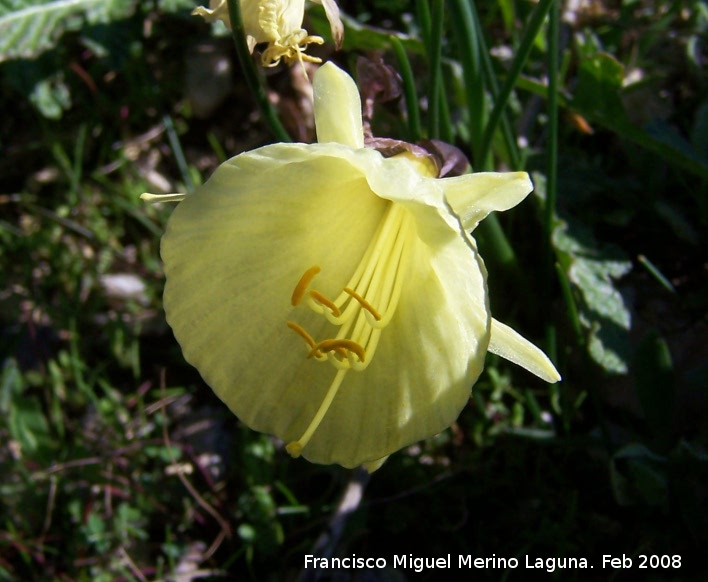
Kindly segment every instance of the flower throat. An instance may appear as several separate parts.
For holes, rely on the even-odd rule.
[[[297,457],[309,441],[328,410],[348,370],[363,371],[370,365],[377,348],[382,331],[391,322],[399,301],[410,250],[411,233],[413,228],[412,219],[408,212],[399,204],[390,203],[357,268],[338,296],[333,300],[311,287],[317,275],[321,270],[318,265],[307,269],[295,286],[291,299],[292,306],[304,304],[339,328],[333,337],[317,340],[296,322],[288,321],[286,325],[306,341],[308,352],[306,357],[322,363],[329,362],[338,371],[317,412],[302,437],[288,444],[286,448],[292,456]]]

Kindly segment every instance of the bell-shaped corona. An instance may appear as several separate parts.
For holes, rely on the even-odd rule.
[[[338,463],[348,468],[363,464],[373,471],[391,452],[444,430],[457,418],[482,370],[488,349],[553,383],[560,377],[547,357],[535,346],[490,316],[485,268],[470,231],[492,210],[506,210],[521,201],[533,188],[526,173],[480,173],[438,180],[430,166],[407,154],[387,158],[363,145],[359,97],[352,79],[331,63],[316,71],[314,83],[318,144],[275,144],[236,156],[223,164],[195,194],[183,198],[171,216],[161,249],[167,279],[164,300],[167,318],[186,357],[237,416],[251,428],[283,438],[290,453],[320,463]]]

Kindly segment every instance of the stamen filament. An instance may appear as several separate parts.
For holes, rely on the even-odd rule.
[[[319,266],[314,266],[306,270],[296,285],[291,298],[291,305],[296,306],[300,303],[309,285],[313,279],[321,270]]]
[[[314,358],[321,362],[327,360],[337,369],[336,375],[314,417],[301,438],[288,444],[286,448],[293,457],[299,456],[322,421],[334,399],[345,375],[348,370],[362,371],[370,365],[379,343],[383,329],[391,322],[399,302],[410,257],[414,226],[413,218],[401,204],[390,203],[381,219],[374,235],[349,281],[334,301],[317,290],[307,290],[313,279],[320,271],[320,266],[312,267],[305,272],[293,291],[291,304],[298,305],[306,296],[306,303],[314,312],[323,316],[330,323],[339,327],[334,338],[317,341],[301,327],[293,322],[288,322],[288,326],[304,339],[309,348],[307,358]]]
[[[356,354],[361,362],[365,362],[365,349],[355,341],[347,339],[328,339],[317,343],[312,349],[308,357],[315,354],[319,351],[326,353],[334,350],[339,352],[340,348]]]
[[[375,233],[356,270],[345,287],[357,290],[367,286],[385,243],[389,237],[389,233],[396,218],[398,205],[390,204]],[[347,293],[343,291],[334,302],[338,305],[343,305],[350,297]]]
[[[384,297],[388,297],[388,305],[380,305],[384,315],[381,320],[375,321],[369,321],[371,325],[377,328],[384,328],[389,324],[395,312],[399,301],[404,279],[400,273],[400,269],[405,268],[407,249],[409,239],[408,232],[410,228],[410,217],[406,217],[401,227],[401,231],[396,241],[396,244],[383,271],[385,277],[383,283],[381,293],[377,299]]]
[[[329,408],[342,382],[347,370],[339,370],[336,375],[315,416],[303,435],[299,439],[288,444],[286,447],[287,452],[296,459],[301,454],[302,450],[307,444],[323,419]]]
[[[329,308],[335,317],[341,316],[341,312],[335,303],[330,300],[325,296],[321,293],[315,290],[311,290],[309,294],[315,301]]]

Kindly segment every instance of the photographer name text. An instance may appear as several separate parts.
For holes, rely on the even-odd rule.
[[[641,555],[630,557],[624,554],[616,555],[604,554],[595,559],[572,557],[534,557],[529,555],[507,558],[494,556],[484,558],[467,555],[456,555],[450,554],[440,557],[421,557],[410,554],[394,555],[390,558],[378,557],[364,557],[354,554],[350,556],[327,558],[319,558],[312,555],[305,555],[305,569],[383,569],[388,568],[413,570],[418,573],[435,569],[534,569],[549,572],[564,569],[588,569],[596,567],[600,569],[652,569],[675,570],[681,568],[681,555]]]

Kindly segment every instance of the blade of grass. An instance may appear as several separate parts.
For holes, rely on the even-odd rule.
[[[232,34],[238,58],[246,81],[250,91],[254,98],[261,113],[269,128],[278,141],[291,142],[292,140],[280,121],[279,117],[269,101],[260,76],[247,45],[245,31],[239,1],[235,0],[227,0],[230,20],[232,28]]]
[[[428,102],[428,136],[431,140],[440,138],[440,104],[442,95],[441,48],[444,11],[444,5],[443,0],[433,0],[432,7],[432,19],[430,33],[430,43],[428,47],[429,65],[430,69],[429,73]]]
[[[470,132],[471,149],[473,165],[477,171],[487,169],[492,166],[487,160],[487,155],[482,155],[482,137],[486,119],[484,80],[479,36],[476,31],[473,3],[466,0],[449,0],[449,7],[453,31],[460,54],[467,97]],[[504,232],[495,214],[491,214],[477,227],[477,233],[485,242],[488,248],[485,252],[495,259],[504,270],[512,276],[515,281],[523,282],[515,253]]]
[[[72,177],[72,189],[75,189],[80,198],[82,195],[82,189],[81,184],[83,171],[84,151],[86,143],[87,131],[87,127],[85,123],[79,125],[75,144]]]
[[[418,101],[415,84],[415,80],[411,66],[405,50],[401,42],[396,36],[392,35],[389,39],[398,63],[398,69],[403,81],[404,95],[406,104],[408,128],[409,135],[408,136],[409,141],[416,142],[421,139],[421,130],[420,115],[418,107]]]
[[[503,111],[532,49],[534,41],[552,5],[557,4],[554,0],[540,0],[529,21],[525,28],[523,36],[506,78],[502,86],[486,125],[480,146],[480,153],[484,158],[488,155],[492,140]]]
[[[582,346],[585,342],[580,321],[578,308],[572,293],[570,282],[565,272],[559,263],[555,263],[555,267],[561,290],[563,296],[566,304],[567,313],[575,334],[577,343]]]
[[[167,133],[168,139],[181,175],[183,181],[188,194],[194,193],[195,185],[192,179],[184,153],[171,116],[168,113],[163,116],[163,123]]]
[[[472,13],[475,26],[476,33],[480,47],[481,62],[483,66],[486,84],[493,103],[499,102],[499,84],[492,63],[489,51],[484,37],[482,25],[477,12],[473,7]],[[512,169],[521,169],[523,166],[518,144],[509,119],[507,108],[503,108],[501,116],[501,126],[502,134],[509,157],[508,162]]]
[[[454,132],[451,119],[449,105],[446,96],[445,84],[443,80],[439,87],[439,125],[440,139],[447,143],[454,143]]]
[[[428,0],[416,0],[416,13],[425,47],[430,47],[430,42],[431,18],[430,9]]]
[[[463,76],[465,85],[468,109],[471,154],[473,167],[477,169],[484,167],[484,160],[481,154],[482,137],[486,116],[484,94],[484,87],[479,45],[476,37],[471,2],[467,0],[448,0],[448,6],[454,35],[463,69]]]
[[[648,258],[643,255],[638,255],[637,259],[654,278],[667,290],[672,293],[676,293],[676,289],[668,279],[661,272]]]

